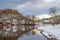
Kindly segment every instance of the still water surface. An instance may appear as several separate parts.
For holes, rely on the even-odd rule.
[[[33,34],[32,32],[29,32],[22,35],[22,36],[17,39],[20,40],[47,40],[43,35],[39,33],[37,34],[38,33]]]

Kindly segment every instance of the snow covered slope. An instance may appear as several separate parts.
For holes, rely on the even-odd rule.
[[[44,34],[49,37],[49,35],[56,37],[58,40],[60,40],[60,24],[56,25],[52,25],[48,24],[46,25],[40,26],[37,28],[43,30],[43,34]]]

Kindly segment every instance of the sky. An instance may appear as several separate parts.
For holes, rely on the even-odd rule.
[[[0,0],[0,9],[11,9],[9,8],[14,9],[15,9],[19,11],[21,14],[26,15],[38,15],[49,14],[49,8],[54,7],[56,7],[58,11],[59,14],[60,10],[60,0]]]

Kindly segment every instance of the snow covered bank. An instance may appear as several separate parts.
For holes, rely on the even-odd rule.
[[[55,37],[59,40],[60,40],[60,24],[56,25],[52,25],[48,24],[47,25],[39,26],[38,29],[43,30],[43,34],[44,34],[48,37],[50,37],[51,34],[51,37]]]

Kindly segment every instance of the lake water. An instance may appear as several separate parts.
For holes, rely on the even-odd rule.
[[[43,35],[39,33],[37,34],[38,33],[33,34],[32,32],[27,32],[29,33],[23,34],[20,38],[19,36],[18,40],[47,40]]]
[[[54,37],[58,40],[60,40],[60,24],[54,25],[49,25],[51,24],[47,25],[44,25],[38,26],[38,29],[44,30],[43,32],[48,38],[49,36],[47,35],[52,35]],[[20,40],[47,40],[42,34],[38,33],[35,33],[33,36],[32,32],[29,32],[22,35],[22,36],[17,39]]]

